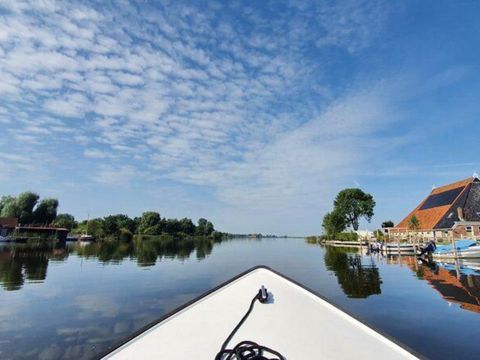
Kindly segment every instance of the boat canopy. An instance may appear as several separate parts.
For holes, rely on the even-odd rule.
[[[455,242],[456,250],[463,250],[472,246],[476,245],[476,241],[468,239],[463,239],[465,240],[456,240]],[[448,244],[450,245],[443,245],[437,246],[437,248],[435,251],[435,253],[439,254],[451,252],[453,251],[453,247],[452,244]]]

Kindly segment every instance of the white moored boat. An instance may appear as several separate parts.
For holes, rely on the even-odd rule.
[[[417,355],[341,310],[317,294],[288,278],[266,267],[257,267],[242,274],[161,319],[102,356],[106,359],[253,359],[347,359],[351,358],[368,359],[418,359]],[[275,351],[271,353],[264,351],[263,357],[236,357],[232,355],[218,355],[222,348],[231,349],[244,340],[251,341]],[[263,284],[267,290],[268,298],[262,303],[254,298]],[[245,348],[255,349],[254,345],[247,343]],[[254,306],[250,314],[245,315],[250,306]],[[226,345],[224,343],[231,333],[232,337]],[[239,324],[238,331],[231,332]]]
[[[459,258],[480,258],[480,246],[473,240],[463,239],[465,240],[455,240],[455,249],[451,244],[447,245],[443,245],[437,246],[436,250],[432,254],[434,258],[444,259]]]

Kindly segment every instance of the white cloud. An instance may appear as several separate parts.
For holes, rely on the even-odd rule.
[[[362,83],[355,86],[356,92],[331,87],[326,72],[330,59],[326,59],[322,49],[335,46],[353,54],[368,46],[382,27],[385,15],[382,4],[347,2],[339,4],[291,3],[288,11],[272,14],[269,6],[252,9],[240,4],[221,4],[222,8],[187,6],[175,3],[153,6],[131,6],[127,1],[121,7],[105,4],[15,1],[1,4],[6,10],[0,18],[0,92],[2,98],[0,122],[8,127],[13,139],[46,149],[67,167],[75,155],[89,162],[87,167],[93,174],[89,180],[108,186],[125,186],[134,181],[165,179],[213,188],[218,199],[231,206],[259,204],[276,207],[281,201],[295,204],[316,192],[324,194],[334,181],[347,175],[361,164],[360,153],[371,135],[395,119],[385,103],[381,87],[364,89]],[[65,151],[52,145],[54,138],[72,146]],[[33,150],[18,148],[19,155]],[[45,119],[56,119],[54,124]]]

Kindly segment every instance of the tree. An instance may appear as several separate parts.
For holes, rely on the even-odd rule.
[[[379,241],[384,240],[385,238],[385,234],[381,231],[383,230],[378,229],[374,231],[374,237]]]
[[[197,229],[196,230],[196,234],[199,235],[204,236],[208,236],[215,230],[213,224],[209,221],[207,219],[201,218],[198,221]]]
[[[159,213],[151,211],[149,211],[143,213],[138,226],[138,231],[141,235],[142,234],[149,228],[158,225],[160,225],[161,221],[161,218]]]
[[[111,215],[104,218],[104,230],[106,235],[119,236],[121,228],[129,230],[132,234],[135,230],[135,222],[126,215],[122,214],[115,215]]]
[[[414,215],[413,215],[409,218],[408,225],[409,229],[412,230],[418,230],[420,227],[420,222],[418,218]]]
[[[165,222],[165,232],[167,232],[169,234],[175,234],[181,231],[181,226],[180,222],[176,219],[166,219]]]
[[[84,221],[83,223],[85,228],[85,232],[99,239],[103,238],[105,235],[104,227],[104,223],[103,219],[97,218],[88,221]]]
[[[45,199],[41,201],[33,213],[33,221],[37,224],[51,224],[55,219],[57,215],[57,209],[59,204],[57,199],[50,198],[52,199]]]
[[[338,233],[344,231],[346,226],[346,222],[344,214],[336,210],[332,211],[332,212],[325,214],[322,225],[329,239],[334,239]]]
[[[3,196],[0,201],[0,216],[3,217],[13,217],[18,218],[20,215],[20,210],[17,204],[16,199],[15,197],[9,196]]]
[[[180,220],[180,231],[188,235],[193,235],[195,232],[196,228],[194,224],[191,219],[185,218],[184,218]]]
[[[393,221],[387,220],[389,221],[384,221],[381,225],[382,228],[389,228],[394,227],[394,225]]]
[[[35,193],[31,192],[24,192],[20,194],[16,197],[16,202],[18,209],[19,213],[18,215],[18,219],[21,224],[28,224],[32,222],[33,218],[33,210],[39,199],[39,195]]]
[[[339,214],[343,214],[347,225],[352,227],[355,231],[358,230],[359,224],[359,219],[364,218],[370,222],[374,214],[375,201],[371,195],[362,191],[361,189],[353,188],[349,188],[341,191],[337,196],[334,202],[334,210],[339,212]]]
[[[75,220],[74,216],[70,214],[65,213],[63,214],[58,214],[54,222],[54,226],[67,229],[70,231],[77,226],[77,222]]]

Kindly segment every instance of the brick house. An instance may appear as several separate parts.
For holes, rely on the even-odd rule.
[[[480,179],[475,174],[473,177],[440,187],[434,188],[430,194],[409,214],[399,223],[394,227],[387,230],[391,239],[402,240],[407,239],[412,237],[419,238],[424,240],[434,238],[438,240],[448,240],[462,238],[469,238],[480,239]],[[414,215],[419,221],[419,228],[415,230],[409,229],[409,221]]]

